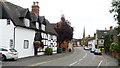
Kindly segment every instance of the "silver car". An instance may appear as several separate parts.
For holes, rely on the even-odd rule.
[[[7,48],[0,48],[0,53],[2,53],[2,60],[10,59],[17,60],[18,58],[18,53],[15,49]]]
[[[100,49],[96,49],[94,52],[95,55],[102,55],[102,51],[101,53]]]

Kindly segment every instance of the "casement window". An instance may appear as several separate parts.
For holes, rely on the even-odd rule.
[[[101,40],[101,44],[104,44],[104,40]]]
[[[45,40],[42,40],[43,44],[44,46],[45,44]]]
[[[45,37],[43,38],[47,39],[48,39],[48,38],[47,34],[44,34]]]
[[[44,38],[44,33],[41,33],[42,38]]]
[[[10,19],[7,19],[7,25],[10,25]]]
[[[51,40],[51,37],[49,33],[48,36],[48,40]]]
[[[36,22],[36,28],[39,29],[39,24],[40,23]]]
[[[28,27],[30,26],[30,20],[26,18],[25,17],[24,22],[25,26]]]
[[[28,40],[24,40],[24,49],[28,49],[29,47],[29,41]]]
[[[53,40],[53,36],[51,34],[51,40]]]
[[[41,24],[41,28],[44,32],[45,30],[45,25]]]
[[[13,43],[13,39],[10,39],[10,47],[13,48],[14,47]]]

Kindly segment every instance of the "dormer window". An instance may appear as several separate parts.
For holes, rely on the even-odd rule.
[[[41,28],[44,32],[45,30],[45,25],[41,24]]]
[[[39,24],[40,23],[36,22],[36,28],[39,29]]]
[[[25,26],[28,27],[30,26],[30,20],[26,18],[25,17],[24,22]]]

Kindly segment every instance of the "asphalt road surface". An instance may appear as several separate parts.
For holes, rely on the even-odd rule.
[[[70,52],[58,54],[46,56],[48,55],[45,56],[42,56],[32,57],[20,59],[16,61],[6,60],[8,61],[3,61],[2,64],[4,66],[97,66],[97,68],[100,66],[117,66],[117,60],[109,56],[102,54],[104,55],[95,55],[92,53],[90,53],[90,51],[82,49],[84,48],[82,47],[75,47],[74,50],[74,52],[72,52],[68,53]]]

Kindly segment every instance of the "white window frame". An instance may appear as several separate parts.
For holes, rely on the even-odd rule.
[[[41,24],[41,28],[44,32],[45,30],[45,25]]]
[[[11,40],[10,38],[10,48],[14,48],[14,44],[12,43],[14,43],[12,38]]]
[[[40,23],[36,22],[36,28],[39,29],[39,24]]]
[[[41,33],[42,38],[44,38],[44,33]]]
[[[100,44],[104,44],[104,40],[99,41],[102,43]]]
[[[51,40],[51,36],[52,35],[48,34],[48,40]]]
[[[29,47],[29,40],[24,40],[24,49],[28,49]]]
[[[26,18],[25,17],[24,22],[25,26],[28,27],[30,26],[30,20]]]

